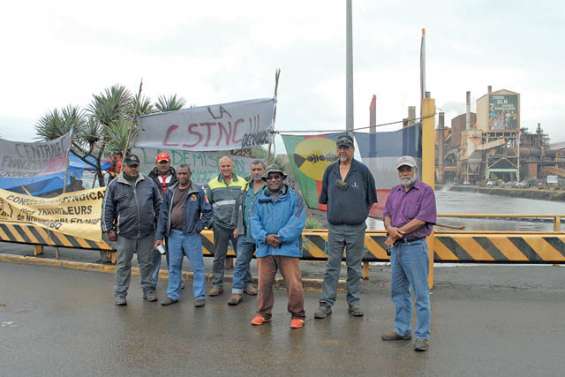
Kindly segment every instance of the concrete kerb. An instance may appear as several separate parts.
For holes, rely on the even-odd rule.
[[[110,273],[114,273],[115,269],[115,265],[103,265],[95,263],[81,262],[54,259],[50,258],[43,258],[31,256],[25,256],[10,254],[0,253],[0,263],[7,263],[35,265],[54,267],[84,271],[88,271]],[[323,279],[307,278],[302,278],[304,289],[321,289]],[[284,287],[284,282],[282,277],[276,277],[276,288]],[[168,271],[162,269],[158,276],[162,279],[168,279]],[[338,283],[338,289],[344,290],[347,282],[341,278]],[[183,279],[186,280],[192,279],[192,272],[183,271]],[[132,275],[139,276],[139,267],[132,267]],[[226,274],[224,281],[231,282],[233,276]],[[207,274],[207,280],[211,281],[212,277],[211,273]]]

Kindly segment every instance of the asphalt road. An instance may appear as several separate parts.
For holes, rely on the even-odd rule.
[[[415,353],[410,342],[393,344],[380,342],[380,334],[391,328],[393,308],[387,294],[388,285],[364,283],[363,304],[367,315],[360,320],[347,316],[343,293],[334,309],[334,314],[327,320],[313,320],[313,313],[317,306],[318,291],[308,290],[306,296],[307,321],[304,330],[289,330],[284,289],[277,292],[273,322],[258,329],[247,323],[256,309],[254,299],[247,298],[241,305],[233,308],[226,305],[228,295],[208,300],[205,309],[194,309],[190,297],[166,309],[155,303],[143,302],[137,278],[132,281],[127,307],[114,307],[111,294],[113,274],[78,271],[49,267],[0,263],[0,376],[236,376],[443,376],[565,376],[565,290],[558,288],[509,288],[494,284],[465,287],[463,277],[459,276],[459,283],[437,287],[432,294],[433,313],[431,349],[426,353]],[[564,271],[550,267],[534,267],[539,270],[524,268],[521,274],[526,280],[529,271],[541,275],[539,268],[545,268],[563,279]],[[461,269],[459,275],[477,273]]]

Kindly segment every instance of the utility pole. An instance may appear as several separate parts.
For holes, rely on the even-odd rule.
[[[354,131],[354,116],[353,77],[353,68],[352,45],[352,0],[346,0],[346,131],[349,133]]]

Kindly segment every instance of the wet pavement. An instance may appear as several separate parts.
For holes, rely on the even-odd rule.
[[[372,280],[363,283],[363,305],[366,315],[359,320],[347,316],[344,294],[340,294],[332,316],[322,321],[313,319],[319,291],[309,289],[306,293],[307,322],[303,330],[289,330],[284,290],[277,290],[273,322],[260,328],[251,327],[248,322],[255,310],[255,300],[249,297],[237,307],[226,306],[228,295],[208,300],[205,308],[195,309],[190,298],[168,308],[143,301],[137,278],[133,278],[127,307],[114,307],[111,294],[113,274],[70,270],[41,266],[0,263],[0,376],[337,376],[562,376],[565,368],[565,269],[549,266],[516,267],[494,266],[438,269],[439,283],[432,295],[433,314],[431,350],[426,353],[415,353],[410,342],[392,344],[380,342],[380,334],[391,328],[393,308],[388,296],[387,266],[372,270]],[[157,294],[164,295],[161,287]]]

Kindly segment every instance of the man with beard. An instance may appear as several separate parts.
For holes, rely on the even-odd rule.
[[[302,255],[301,238],[306,219],[306,211],[303,198],[282,181],[287,177],[283,170],[275,165],[271,165],[267,170],[265,177],[267,187],[259,194],[251,218],[251,233],[257,244],[256,255],[257,259],[259,288],[257,303],[258,311],[251,321],[251,325],[260,326],[270,321],[274,302],[273,286],[277,270],[281,272],[286,284],[288,295],[288,311],[291,315],[290,329],[298,329],[303,327],[305,315],[304,306],[304,292],[299,265],[299,260]]]
[[[382,341],[403,341],[411,339],[412,304],[410,290],[415,294],[416,316],[416,324],[414,350],[422,352],[429,349],[431,311],[427,278],[429,269],[426,237],[431,234],[436,218],[436,209],[435,196],[432,188],[417,179],[417,165],[415,159],[410,156],[402,156],[397,162],[396,167],[399,174],[400,184],[392,189],[385,206],[384,215],[384,223],[388,236],[385,242],[391,249],[391,264],[392,268],[391,289],[391,296],[395,306],[394,331],[382,335]]]
[[[342,256],[345,250],[347,270],[347,301],[349,314],[354,317],[362,317],[364,314],[360,307],[360,295],[361,265],[364,254],[364,245],[366,225],[366,220],[370,209],[377,201],[374,178],[367,167],[353,158],[354,154],[354,145],[352,136],[346,134],[338,136],[336,143],[338,160],[327,167],[323,177],[322,186],[319,202],[328,206],[327,218],[328,222],[328,258],[321,295],[319,302],[319,308],[314,315],[316,319],[323,319],[332,314],[332,307],[336,300],[337,285],[341,267]]]
[[[260,160],[256,160],[251,163],[251,176],[245,187],[238,204],[234,213],[237,217],[237,227],[234,231],[234,235],[237,239],[237,256],[233,275],[232,290],[232,294],[227,304],[233,306],[237,305],[241,302],[244,292],[251,296],[256,296],[257,290],[252,283],[251,275],[249,270],[250,264],[255,248],[255,241],[251,234],[251,226],[250,217],[257,197],[262,191],[265,185],[263,178],[265,171],[265,163]]]
[[[160,210],[159,219],[155,239],[155,248],[162,247],[165,237],[168,237],[168,247],[169,259],[168,268],[169,274],[167,296],[161,303],[164,307],[178,302],[181,290],[182,262],[185,254],[189,260],[193,271],[193,295],[195,307],[203,307],[205,303],[205,271],[202,250],[202,241],[199,233],[208,225],[212,217],[212,209],[206,198],[202,188],[196,187],[192,184],[190,167],[186,164],[181,164],[177,170],[178,184],[169,189],[165,195]]]

